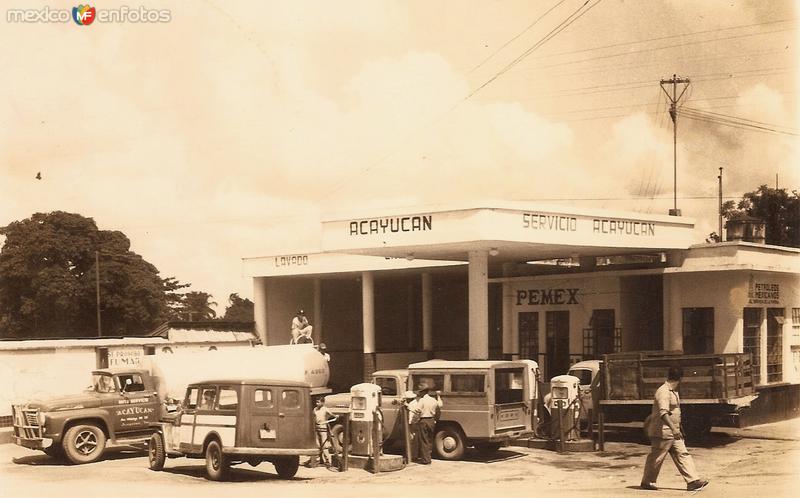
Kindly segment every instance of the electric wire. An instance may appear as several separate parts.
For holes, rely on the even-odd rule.
[[[587,62],[593,62],[597,60],[606,59],[644,53],[680,48],[694,45],[752,37],[791,31],[796,31],[795,27],[783,29],[754,33],[715,38],[707,40],[700,40],[658,47],[640,49],[638,50],[632,50],[588,58],[537,66],[534,68],[541,69],[545,69]]]
[[[737,117],[716,113],[711,114],[692,108],[682,108],[678,110],[678,114],[686,117],[692,119],[740,129],[750,129],[757,131],[768,132],[796,136],[800,136],[797,130],[791,131],[782,130],[778,129],[779,125],[775,125],[767,123],[756,124],[741,120]]]
[[[552,39],[604,0],[597,0],[584,11],[584,7],[593,0],[586,0],[583,4],[543,37],[519,56],[478,87],[456,102],[447,110],[424,126],[425,129],[438,122],[457,108],[464,102],[468,100],[495,81],[544,44]],[[384,154],[376,161],[361,169],[357,174],[363,174],[382,164],[396,153],[400,146],[398,146]],[[327,199],[347,185],[346,178],[331,189],[321,199]],[[414,129],[403,138],[402,142],[419,133],[419,129]]]
[[[481,67],[501,51],[531,29],[541,20],[551,12],[565,2],[567,0],[560,0],[530,24],[525,27],[521,32],[503,44],[469,71],[468,71],[469,75]]]
[[[784,19],[780,20],[776,20],[744,25],[732,26],[724,28],[718,28],[685,33],[674,35],[670,35],[641,40],[634,40],[626,42],[622,42],[603,46],[562,52],[550,54],[545,54],[533,58],[536,59],[581,53],[609,48],[616,48],[616,47],[633,45],[676,38],[684,38],[688,36],[741,29],[776,24],[792,22],[796,22],[796,19]]]

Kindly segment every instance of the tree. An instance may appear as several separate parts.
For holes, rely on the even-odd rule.
[[[733,201],[724,202],[722,209],[724,217],[729,220],[741,219],[744,215],[760,219],[765,222],[766,244],[794,247],[800,247],[800,193],[796,191],[789,192],[785,189],[774,189],[762,184],[757,190],[745,193],[738,204]]]
[[[6,238],[0,254],[0,337],[73,337],[97,335],[96,254],[99,259],[102,335],[138,335],[149,331],[168,315],[164,281],[160,278],[157,268],[130,250],[130,241],[122,232],[99,230],[93,219],[72,213],[57,211],[49,213],[37,213],[25,220],[13,222],[0,230]]]
[[[213,296],[208,293],[200,291],[192,291],[184,294],[182,302],[183,306],[181,312],[181,317],[190,321],[207,320],[212,320],[216,317],[216,313],[212,306],[216,306],[218,304],[212,300]]]
[[[177,292],[178,290],[189,287],[192,284],[182,284],[174,277],[168,277],[162,280],[162,284],[164,288],[167,308],[167,318],[174,320],[180,320],[183,312],[184,312],[184,299],[185,295]]]
[[[226,308],[223,319],[229,321],[250,322],[254,321],[254,303],[246,298],[241,298],[236,292],[229,295],[229,304]]]

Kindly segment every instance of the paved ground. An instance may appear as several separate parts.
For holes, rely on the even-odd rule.
[[[472,454],[463,462],[435,462],[430,466],[413,465],[397,472],[375,475],[359,470],[337,473],[321,468],[302,468],[292,481],[280,481],[269,463],[255,468],[242,464],[234,469],[232,482],[217,483],[204,480],[203,461],[183,459],[168,460],[166,471],[150,472],[142,452],[117,451],[104,461],[84,466],[71,466],[52,460],[43,454],[11,445],[0,445],[0,497],[50,496],[90,498],[183,496],[225,498],[247,497],[259,494],[295,498],[321,496],[328,498],[365,496],[438,498],[448,496],[546,497],[687,496],[685,485],[671,462],[665,462],[659,482],[660,492],[638,490],[642,466],[649,447],[640,440],[640,429],[623,428],[611,435],[604,453],[576,453],[561,455],[550,451],[513,447],[503,448],[495,459],[488,461]],[[797,496],[800,483],[800,418],[795,420],[743,429],[715,430],[706,446],[690,448],[699,470],[713,482],[702,494],[707,496],[744,497],[768,497]]]

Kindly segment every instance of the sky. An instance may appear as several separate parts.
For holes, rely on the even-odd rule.
[[[333,211],[500,199],[541,201],[551,204],[665,214],[673,203],[673,129],[659,81],[675,74],[692,82],[680,102],[687,113],[702,111],[737,117],[768,130],[726,126],[678,115],[677,196],[682,215],[695,218],[697,243],[717,228],[717,175],[723,166],[724,198],[737,199],[762,184],[800,190],[797,98],[797,4],[793,1],[574,0],[348,1],[175,1],[109,2],[90,4],[100,10],[123,6],[168,11],[169,22],[10,22],[7,9],[70,9],[75,2],[3,0],[0,15],[0,226],[39,212],[70,211],[94,218],[101,229],[124,231],[135,250],[167,275],[214,295],[221,312],[231,292],[252,298],[252,282],[242,276],[241,258],[318,248],[320,218]]]

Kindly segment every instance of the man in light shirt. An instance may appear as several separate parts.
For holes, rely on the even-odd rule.
[[[415,411],[419,413],[419,442],[417,447],[419,451],[417,461],[419,463],[427,465],[431,463],[432,446],[434,435],[436,419],[443,405],[442,399],[439,395],[438,391],[433,391],[427,383],[420,383],[420,396],[416,403]]]
[[[704,488],[709,482],[699,477],[692,458],[689,454],[684,441],[681,429],[681,415],[678,388],[683,373],[681,367],[670,367],[668,372],[667,381],[656,390],[652,411],[645,428],[651,440],[651,451],[646,460],[644,474],[641,483],[641,488],[649,490],[657,490],[656,483],[661,466],[667,454],[671,456],[676,466],[686,482],[688,491],[694,491]]]

